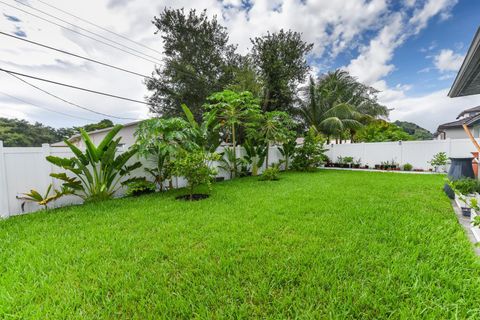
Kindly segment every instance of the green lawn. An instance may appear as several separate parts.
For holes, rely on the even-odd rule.
[[[175,200],[173,196],[183,191],[116,200],[12,218],[0,223],[0,318],[27,319],[209,318],[339,318],[406,318],[452,319],[450,318],[480,318],[480,264],[441,189],[443,176],[335,171],[324,171],[312,173],[286,173],[279,182],[261,182],[251,177],[216,184],[210,199],[192,203]]]

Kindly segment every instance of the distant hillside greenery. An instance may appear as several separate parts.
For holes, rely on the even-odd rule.
[[[0,118],[0,142],[2,140],[5,147],[36,147],[40,146],[44,143],[53,143],[61,141],[77,133],[80,127],[62,128],[56,129],[37,122],[32,124],[25,120],[12,119],[4,118]],[[83,126],[86,131],[92,131],[113,126],[112,121],[105,119],[100,122]]]
[[[433,139],[433,134],[429,131],[421,127],[414,123],[403,121],[398,121],[398,120],[393,123],[394,124],[401,128],[406,132],[413,137],[414,140],[429,140]]]

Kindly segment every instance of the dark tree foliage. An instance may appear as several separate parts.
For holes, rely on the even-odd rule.
[[[253,45],[252,52],[253,60],[258,69],[257,70],[264,87],[262,107],[263,111],[291,111],[295,102],[297,85],[304,80],[309,68],[306,57],[313,47],[313,44],[308,44],[302,40],[301,34],[290,30],[285,32],[283,29],[276,33],[268,33],[264,36],[251,39]]]
[[[111,120],[107,119],[104,119],[97,123],[89,124],[88,124],[82,127],[74,127],[75,133],[78,133],[80,128],[84,129],[85,131],[89,132],[93,131],[107,128],[115,126],[114,125],[114,124]]]
[[[428,130],[423,128],[412,122],[400,121],[399,122],[398,120],[393,123],[398,126],[408,133],[410,135],[416,140],[432,140],[433,138],[433,134],[429,131]]]
[[[189,106],[197,119],[201,116],[202,111],[201,107],[205,101],[206,97],[215,92],[223,90],[232,80],[235,66],[238,58],[235,52],[236,46],[228,44],[229,37],[226,28],[220,25],[215,17],[209,19],[205,11],[199,13],[195,10],[191,10],[187,13],[182,9],[175,10],[166,8],[159,16],[154,18],[153,23],[158,29],[164,44],[164,65],[155,69],[153,80],[146,80],[147,87],[153,94],[147,99],[151,104],[150,110],[158,115],[179,116],[183,114],[181,107],[183,103]]]
[[[42,124],[38,122],[32,124],[25,120],[0,118],[0,141],[3,141],[5,147],[38,147],[45,143],[53,143],[58,142],[73,135],[78,133],[80,128],[83,128],[87,131],[92,131],[108,127],[112,127],[113,123],[109,120],[103,120],[95,124],[89,124],[83,127],[63,128],[56,129]]]

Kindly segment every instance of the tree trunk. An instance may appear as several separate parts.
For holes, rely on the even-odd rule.
[[[270,168],[269,167],[269,152],[270,144],[268,141],[267,145],[266,158],[266,169]]]
[[[237,175],[237,168],[236,163],[237,165],[236,158],[237,160],[236,153],[236,139],[235,134],[236,134],[235,130],[235,126],[233,123],[232,128],[232,135],[233,153],[234,159],[233,168],[234,168],[233,173],[235,178]]]

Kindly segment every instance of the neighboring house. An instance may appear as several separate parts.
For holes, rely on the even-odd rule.
[[[445,123],[440,125],[434,135],[436,140],[455,139],[466,139],[468,138],[467,134],[463,128],[464,122],[470,129],[475,138],[480,138],[480,105],[463,111],[457,116],[456,121]]]
[[[451,98],[471,95],[480,94],[480,27],[476,33],[468,51],[448,94]],[[459,114],[456,121],[443,124],[439,126],[435,135],[437,139],[457,139],[461,138],[465,139],[469,137],[463,128],[463,123],[468,126],[474,138],[480,138],[480,106],[465,110]]]
[[[119,132],[116,137],[121,137],[120,145],[127,148],[133,145],[135,141],[134,133],[138,125],[142,120],[140,120],[125,124],[124,124],[122,129]],[[88,132],[91,139],[95,145],[99,144],[112,128],[111,127]],[[67,139],[79,148],[84,148],[85,146],[79,134],[78,134]],[[51,145],[53,147],[61,147],[66,146],[64,142],[59,142]]]

